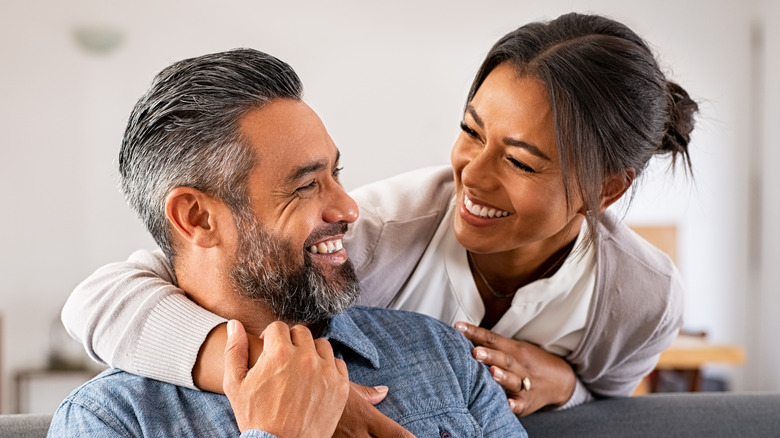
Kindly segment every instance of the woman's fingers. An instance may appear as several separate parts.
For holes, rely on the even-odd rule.
[[[513,395],[521,393],[524,389],[529,390],[531,388],[524,388],[524,379],[528,379],[529,383],[531,378],[525,377],[521,377],[512,372],[509,372],[497,366],[492,366],[490,369],[491,374],[496,381],[504,388],[506,392]]]
[[[454,327],[474,344],[484,346],[490,348],[500,348],[501,345],[513,340],[499,335],[492,331],[464,322],[457,322]]]
[[[507,394],[508,401],[514,413],[521,416],[530,414],[542,408],[562,405],[572,396],[576,382],[576,376],[572,368],[564,359],[528,342],[516,340],[499,335],[489,330],[463,322],[456,322],[455,327],[476,345],[472,352],[476,360],[489,366],[494,379],[502,386]]]

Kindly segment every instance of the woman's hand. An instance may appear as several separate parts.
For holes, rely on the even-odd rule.
[[[414,435],[409,432],[397,423],[380,412],[373,406],[383,400],[387,393],[387,387],[377,387],[373,388],[353,383],[350,394],[346,405],[333,437],[353,438],[357,437],[396,438],[414,438]]]
[[[259,429],[280,437],[312,437],[331,436],[335,430],[350,393],[347,367],[343,361],[335,358],[329,342],[324,339],[314,340],[309,329],[301,325],[290,328],[282,322],[271,323],[263,333],[264,349],[256,363],[248,369],[248,343],[246,333],[240,322],[231,320],[228,324],[228,337],[224,353],[225,367],[223,387],[233,409],[240,430]]]
[[[505,390],[511,408],[516,415],[525,416],[546,407],[554,408],[565,404],[573,394],[576,384],[576,376],[572,368],[563,358],[547,352],[533,344],[504,337],[486,329],[463,322],[456,322],[455,327],[476,345],[472,352],[476,360],[489,366],[492,376]]]

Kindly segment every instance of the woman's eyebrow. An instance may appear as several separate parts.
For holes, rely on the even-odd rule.
[[[468,104],[466,110],[471,116],[473,118],[475,122],[480,128],[484,128],[484,123],[476,111],[476,109],[470,104]]]
[[[536,146],[528,143],[524,141],[515,139],[510,137],[504,137],[503,142],[508,145],[511,146],[519,147],[524,149],[533,155],[548,161],[552,160],[540,149]]]
[[[503,142],[508,145],[523,148],[533,155],[548,161],[552,161],[541,149],[534,145],[521,140],[519,140],[509,137],[503,138]],[[468,104],[466,110],[473,119],[474,121],[479,127],[484,129],[484,123],[474,107],[470,104]]]

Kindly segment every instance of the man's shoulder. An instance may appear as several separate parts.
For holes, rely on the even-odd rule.
[[[151,379],[128,373],[118,369],[108,369],[74,390],[65,400],[62,404],[74,404],[92,412],[113,410],[118,412],[126,409],[130,411],[134,410],[135,404],[144,400],[156,399],[161,400],[173,398],[180,398],[188,392],[199,393],[196,391]]]
[[[131,374],[115,369],[105,371],[72,392],[61,404],[54,416],[50,436],[103,436],[116,433],[125,436],[148,436],[153,433],[162,436],[203,436],[219,429],[219,436],[228,436],[237,431],[229,404],[224,396],[190,389]]]
[[[416,327],[430,327],[435,330],[440,330],[445,333],[449,334],[458,332],[454,328],[439,320],[430,316],[420,313],[411,311],[392,309],[370,306],[366,306],[354,305],[347,312],[352,319],[356,321],[360,320],[371,325],[384,325],[388,324],[392,326],[408,327],[413,330]]]
[[[354,306],[348,310],[348,314],[366,336],[378,347],[389,347],[395,345],[401,345],[403,349],[414,351],[425,351],[429,354],[449,354],[457,352],[453,357],[460,361],[464,352],[470,358],[471,343],[451,326],[435,318],[420,313],[408,311],[364,306]]]

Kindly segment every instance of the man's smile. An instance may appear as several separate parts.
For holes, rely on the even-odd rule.
[[[317,243],[307,247],[307,251],[313,254],[331,254],[335,252],[340,251],[343,247],[342,238],[336,238],[334,239],[328,240]]]

